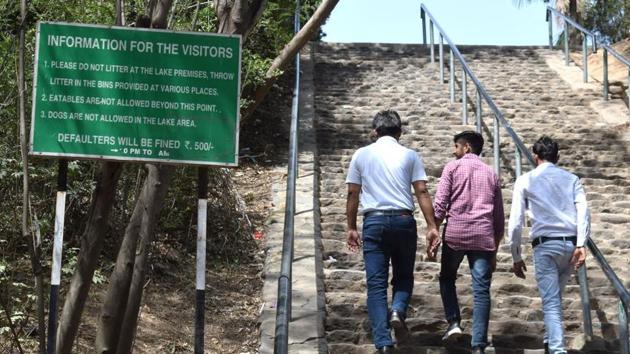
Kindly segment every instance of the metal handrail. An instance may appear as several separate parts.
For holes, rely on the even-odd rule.
[[[428,16],[432,35],[434,25],[437,29],[440,36],[440,63],[443,64],[443,52],[442,48],[444,39],[450,48],[450,85],[451,101],[454,102],[454,76],[455,76],[453,59],[457,58],[463,68],[462,87],[466,89],[467,76],[471,79],[475,85],[477,93],[476,126],[478,132],[481,132],[481,106],[483,98],[494,114],[494,161],[495,171],[500,174],[499,147],[499,139],[498,128],[499,124],[503,127],[511,138],[516,147],[514,152],[518,156],[525,155],[526,159],[533,165],[535,164],[533,156],[520,138],[514,131],[483,85],[472,71],[457,47],[451,40],[429,11],[425,5],[421,3],[421,13],[423,32],[423,39],[426,46],[426,17]],[[467,125],[467,92],[462,89],[462,96],[463,112],[462,123]],[[443,78],[443,65],[440,65],[441,78]],[[431,62],[435,61],[433,49],[432,52]],[[431,35],[431,47],[434,47],[433,39]],[[520,167],[520,157],[517,161],[517,167]]]
[[[278,292],[276,308],[276,321],[274,343],[274,354],[288,354],[289,324],[291,318],[292,296],[292,264],[294,256],[294,221],[296,206],[296,185],[298,162],[298,136],[299,114],[300,74],[300,55],[298,51],[295,60],[295,84],[292,102],[289,156],[287,180],[287,188],[285,209],[281,271],[278,280]],[[294,24],[294,33],[298,33],[300,29],[300,0],[296,0]]]
[[[573,19],[560,12],[553,7],[547,6],[547,20],[549,23],[549,48],[553,50],[553,28],[551,14],[558,16],[563,19],[565,27],[564,45],[565,65],[569,65],[569,49],[568,40],[569,24],[575,28],[582,32],[584,38],[583,49],[583,81],[588,82],[588,63],[586,53],[586,38],[591,36],[592,40],[594,54],[599,46],[603,49],[603,95],[604,100],[608,100],[609,89],[608,70],[608,54],[610,54],[628,68],[628,83],[630,86],[630,60],[615,50],[609,45],[597,39],[597,37],[593,32],[586,29],[580,25]],[[629,96],[628,107],[630,107],[630,94]]]
[[[535,169],[536,165],[532,155],[520,138],[514,131],[485,89],[485,88],[474,74],[459,51],[423,3],[421,9],[421,14],[423,34],[423,42],[426,46],[426,17],[429,17],[430,32],[431,62],[435,62],[433,27],[437,27],[440,37],[439,49],[440,61],[440,82],[444,82],[443,42],[446,41],[450,48],[450,82],[449,82],[451,102],[454,102],[454,83],[455,79],[454,64],[454,56],[461,64],[463,69],[462,84],[462,99],[463,111],[462,124],[467,124],[467,100],[466,81],[468,75],[475,85],[477,93],[476,122],[477,131],[481,132],[481,105],[483,97],[495,116],[493,127],[494,162],[495,170],[500,175],[499,146],[499,131],[498,127],[499,122],[508,133],[515,145],[516,176],[521,175],[521,155],[524,154],[531,167]],[[619,308],[619,332],[621,352],[625,354],[629,354],[630,350],[627,312],[630,307],[630,294],[619,279],[593,241],[588,238],[587,246],[612,284],[620,299]],[[583,312],[584,333],[589,337],[593,335],[586,265],[578,269],[578,275]],[[586,35],[594,35],[572,20],[566,22],[579,26],[578,29],[585,30],[584,49],[586,54]],[[606,50],[619,55],[606,45],[601,46]],[[596,45],[595,36],[592,44]]]

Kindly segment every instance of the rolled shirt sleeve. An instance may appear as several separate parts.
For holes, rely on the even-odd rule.
[[[516,181],[514,187],[509,221],[508,224],[508,230],[506,242],[510,247],[514,263],[518,262],[522,260],[521,251],[521,243],[522,231],[525,218],[526,204],[524,193],[524,176],[520,176]]]
[[[586,195],[579,179],[577,177],[574,186],[574,200],[576,208],[577,224],[577,240],[576,247],[583,247],[590,236],[590,214],[586,199]]]

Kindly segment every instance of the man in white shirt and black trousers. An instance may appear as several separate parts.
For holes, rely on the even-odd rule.
[[[584,264],[586,253],[584,247],[590,235],[590,217],[584,190],[578,177],[556,166],[558,159],[558,143],[549,137],[543,136],[532,147],[537,168],[519,177],[515,182],[506,243],[510,245],[514,263],[512,270],[517,277],[525,278],[526,267],[521,255],[521,237],[526,211],[531,223],[529,238],[532,243],[536,278],[542,302],[545,327],[545,352],[553,354],[566,353],[562,320],[562,292],[572,272]]]
[[[373,119],[372,126],[377,136],[377,141],[356,151],[351,160],[346,181],[348,187],[347,202],[347,244],[350,250],[356,252],[361,248],[361,242],[357,227],[357,214],[360,199],[363,218],[363,249],[368,293],[367,300],[368,313],[371,323],[374,344],[379,353],[392,353],[393,343],[390,332],[390,325],[394,332],[398,343],[406,337],[407,329],[404,322],[409,301],[413,290],[417,235],[416,222],[413,215],[414,205],[412,186],[421,210],[427,223],[427,251],[430,257],[434,257],[440,241],[434,217],[434,211],[426,183],[427,178],[422,161],[418,153],[399,144],[398,140],[401,134],[401,121],[397,112],[389,110],[377,113]],[[388,312],[387,292],[390,260],[392,265],[392,311]]]

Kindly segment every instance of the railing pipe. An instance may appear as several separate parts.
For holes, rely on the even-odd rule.
[[[434,37],[434,29],[432,21],[430,19],[429,23],[429,27],[430,45],[430,52],[431,62],[432,64],[435,63],[435,56]]]
[[[553,22],[551,10],[547,9],[547,20],[548,24],[549,44],[549,49],[553,49]]]
[[[494,166],[496,174],[500,176],[500,147],[499,124],[499,120],[496,115],[493,120],[493,148]]]
[[[521,158],[522,160],[520,149],[517,147],[515,147],[515,172],[516,178],[520,177],[522,173],[522,163]]]
[[[619,329],[620,351],[622,354],[626,354],[630,353],[629,333],[628,326],[628,318],[627,307],[622,300],[619,303]]]
[[[630,302],[630,293],[624,286],[622,282],[615,273],[605,259],[601,252],[590,238],[587,242],[587,246],[589,250],[593,256],[598,262],[601,266],[602,270],[613,286],[621,300],[626,304],[626,308]]]
[[[421,8],[421,14],[422,26],[423,44],[424,45],[426,46],[427,42],[426,35],[426,19],[424,9]]]
[[[296,68],[294,93],[292,102],[289,155],[284,225],[282,254],[280,275],[278,279],[278,292],[276,308],[276,322],[274,344],[274,354],[288,354],[288,346],[289,324],[291,317],[292,295],[292,265],[294,253],[294,220],[296,204],[296,186],[298,159],[298,135],[299,113],[300,63],[300,53],[298,52],[295,59]],[[295,33],[298,33],[300,29],[300,1],[297,0],[295,12]]]
[[[603,98],[604,100],[608,100],[609,91],[608,70],[608,53],[607,49],[604,48],[602,52],[603,52]]]
[[[463,68],[462,73],[462,122],[463,126],[468,124],[468,119],[467,98],[467,77],[466,72]]]
[[[583,82],[586,83],[588,82],[588,52],[587,39],[587,35],[583,33]]]
[[[450,72],[449,86],[450,98],[451,103],[455,103],[455,81],[454,60],[454,56],[452,47],[451,46],[449,62],[450,64],[449,68]]]
[[[449,46],[452,55],[456,56],[466,72],[471,81],[473,82],[486,102],[490,109],[499,120],[508,134],[517,146],[518,146],[532,166],[535,166],[533,156],[518,136],[511,127],[492,99],[486,91],[484,87],[469,67],[461,53],[429,11],[423,3],[420,7],[425,10],[425,15],[432,20],[434,25],[438,31],[444,38],[445,41]],[[454,93],[452,97],[454,103]],[[454,74],[454,70],[450,72]]]
[[[583,321],[584,331],[586,335],[589,339],[593,337],[593,332],[591,312],[589,290],[587,274],[586,266],[582,265],[578,270],[577,274],[580,287],[580,294],[582,306],[583,316]]]
[[[440,83],[443,84],[444,82],[444,50],[443,48],[444,44],[444,40],[442,34],[439,35],[440,40],[439,47],[439,55],[440,75]]]
[[[481,130],[482,110],[482,100],[481,95],[478,88],[476,90],[476,132],[481,134]]]
[[[569,40],[570,29],[568,25],[567,19],[565,17],[564,22],[564,42],[565,62],[565,66],[569,66]]]

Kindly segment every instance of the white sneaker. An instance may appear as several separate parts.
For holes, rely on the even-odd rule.
[[[454,321],[450,323],[450,324],[442,338],[442,340],[446,340],[452,336],[456,336],[462,334],[462,330],[460,326],[458,321]]]

